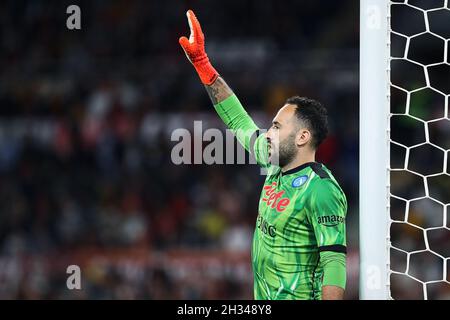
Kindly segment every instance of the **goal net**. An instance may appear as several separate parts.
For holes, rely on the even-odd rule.
[[[361,0],[361,104],[360,225],[361,255],[360,291],[362,299],[450,299],[450,160],[449,156],[450,140],[449,98],[450,94],[450,5],[448,0],[417,0],[377,1]]]

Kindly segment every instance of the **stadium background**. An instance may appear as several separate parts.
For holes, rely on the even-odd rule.
[[[276,111],[290,95],[299,94],[319,99],[328,107],[332,132],[319,151],[319,157],[334,173],[348,197],[348,276],[347,299],[358,299],[358,103],[359,5],[355,0],[325,1],[63,1],[55,2],[13,0],[0,3],[0,299],[252,299],[252,276],[249,259],[250,245],[263,176],[255,165],[173,165],[170,158],[172,129],[190,128],[196,119],[223,129],[201,84],[178,44],[178,37],[189,33],[185,12],[191,7],[196,13],[206,34],[207,51],[214,65],[235,91],[249,112],[261,127],[267,127]],[[82,29],[71,31],[66,28],[66,6],[77,3],[81,8]],[[68,290],[66,269],[69,264],[80,265],[82,272],[82,290]]]

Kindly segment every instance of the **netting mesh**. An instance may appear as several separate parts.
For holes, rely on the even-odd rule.
[[[391,76],[390,91],[390,216],[390,277],[391,299],[450,299],[450,156],[450,129],[449,106],[450,84],[450,5],[448,0],[405,0],[390,2],[390,42],[391,48],[390,71]]]

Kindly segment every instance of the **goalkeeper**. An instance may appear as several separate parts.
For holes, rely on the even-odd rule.
[[[312,299],[335,300],[343,298],[346,281],[346,249],[345,220],[347,204],[345,195],[330,171],[322,164],[315,161],[315,151],[327,135],[327,111],[318,101],[297,96],[287,99],[285,104],[277,113],[268,132],[264,136],[244,109],[237,97],[210,63],[204,47],[204,37],[199,23],[193,12],[189,9],[187,16],[190,28],[190,38],[182,37],[178,40],[187,57],[195,68],[210,97],[218,114],[227,126],[232,130],[246,150],[253,153],[258,164],[269,170],[261,193],[252,246],[252,265],[254,280],[254,299]]]

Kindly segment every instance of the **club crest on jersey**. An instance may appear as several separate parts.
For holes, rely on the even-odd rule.
[[[301,186],[307,181],[309,177],[307,175],[303,175],[303,176],[296,177],[292,182],[292,187],[297,188]]]
[[[277,192],[276,191],[277,183],[275,182],[274,182],[270,185],[265,185],[263,188],[265,197],[261,199],[263,200],[262,201],[266,202],[267,206],[269,206],[279,212],[283,212],[289,204],[290,203],[290,199],[285,197],[284,199],[283,196],[285,192],[284,190]]]

